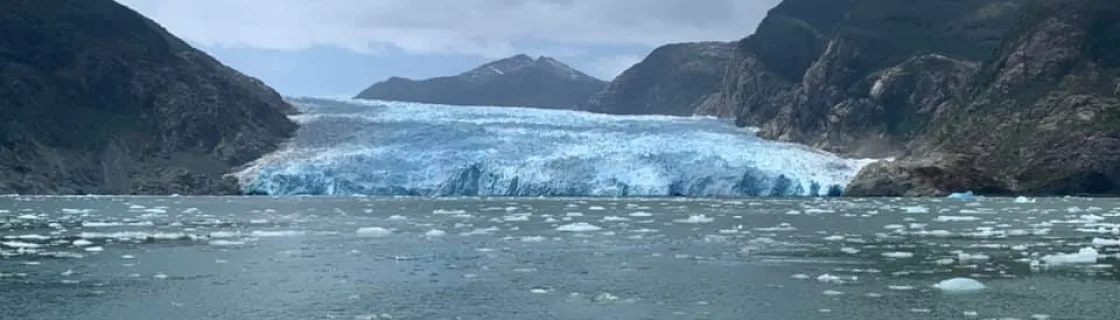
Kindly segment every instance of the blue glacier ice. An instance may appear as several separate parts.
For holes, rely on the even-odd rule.
[[[751,129],[736,128],[729,120],[702,117],[616,116],[573,111],[521,108],[448,106],[398,102],[316,98],[293,98],[303,113],[293,117],[302,127],[287,146],[236,173],[247,193],[278,195],[483,196],[687,196],[712,197],[761,196],[837,196],[858,170],[873,160],[846,159],[799,145],[759,139]]]

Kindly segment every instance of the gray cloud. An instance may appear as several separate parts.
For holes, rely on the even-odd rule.
[[[657,45],[672,42],[704,40],[730,40],[739,38],[751,32],[768,9],[780,0],[267,0],[116,0],[154,19],[179,36],[207,46],[238,46],[287,50],[319,45],[335,46],[363,52],[374,52],[389,48],[396,48],[412,53],[456,53],[496,57],[527,50],[514,46],[517,41],[538,41],[576,45],[596,44]]]

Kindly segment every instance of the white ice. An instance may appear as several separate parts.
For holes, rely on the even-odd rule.
[[[583,222],[574,223],[563,225],[556,228],[557,231],[572,232],[584,232],[597,231],[603,228],[587,223]]]
[[[371,237],[383,237],[388,236],[392,234],[391,230],[381,227],[363,227],[356,230],[356,233],[359,235]]]
[[[1080,249],[1077,253],[1061,253],[1049,255],[1043,257],[1040,259],[1048,265],[1056,266],[1059,265],[1084,264],[1095,264],[1100,256],[1099,252],[1095,249],[1091,247],[1085,247]]]
[[[262,158],[237,174],[247,190],[275,194],[381,195],[640,196],[688,195],[693,196],[822,195],[838,193],[869,160],[849,160],[803,146],[761,139],[721,118],[655,116],[615,116],[573,111],[513,108],[447,106],[410,103],[309,98],[295,98],[303,114],[293,117],[303,125],[287,148]]]
[[[953,293],[979,291],[987,288],[984,284],[976,280],[969,278],[954,278],[950,279],[944,280],[932,286],[943,291]]]

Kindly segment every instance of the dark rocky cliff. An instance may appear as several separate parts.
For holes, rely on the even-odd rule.
[[[937,195],[968,189],[991,194],[1020,193],[1055,194],[1120,194],[1120,80],[1117,75],[1120,68],[1120,2],[1105,0],[986,0],[960,1],[826,0],[786,0],[769,14],[755,34],[739,42],[716,102],[705,113],[737,118],[740,124],[760,127],[763,137],[804,143],[852,156],[902,156],[898,161],[880,163],[867,167],[846,191],[850,195]]]
[[[284,114],[294,110],[275,92],[260,82],[225,66],[173,36],[153,22],[111,0],[7,0],[0,11],[0,193],[43,194],[227,194],[239,192],[235,181],[222,177],[225,173],[274,149],[297,128]]]
[[[953,99],[953,90],[962,87],[978,66],[977,62],[986,58],[999,46],[1002,34],[1011,28],[1021,1],[995,0],[954,1],[824,0],[787,0],[771,11],[753,35],[740,41],[717,108],[708,113],[740,118],[740,123],[759,126],[764,137],[805,143],[828,150],[856,155],[876,156],[902,152],[945,103]]]
[[[488,63],[456,76],[433,78],[419,81],[396,77],[377,83],[359,93],[355,98],[404,101],[441,104],[460,105],[521,106],[547,108],[573,109],[604,88],[606,82],[587,75],[549,57],[532,58],[526,55],[518,55]]]
[[[612,81],[605,89],[594,96],[579,109],[595,112],[615,114],[656,114],[689,116],[713,102],[733,53],[734,44],[723,42],[700,42],[698,43],[682,43],[665,45],[654,50],[642,61],[626,70]]]
[[[930,132],[919,141],[925,144],[914,159],[934,152],[970,156],[968,166],[996,179],[997,186],[1017,193],[1044,194],[1120,195],[1120,2],[1112,0],[1042,0],[1031,2],[1014,29],[1006,36],[1003,44],[974,77],[961,102],[948,109],[933,121]],[[954,171],[945,174],[952,177],[964,176]]]

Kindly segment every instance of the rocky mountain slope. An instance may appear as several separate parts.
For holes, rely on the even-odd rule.
[[[552,58],[542,56],[535,59],[523,54],[491,62],[455,76],[433,78],[419,81],[396,77],[377,83],[359,93],[355,98],[404,101],[456,105],[518,106],[571,109],[584,102],[592,95],[604,88],[607,83],[572,68]]]
[[[612,81],[607,88],[590,98],[580,109],[594,112],[616,114],[656,114],[689,116],[710,104],[718,91],[725,72],[732,56],[735,44],[723,42],[701,42],[697,43],[682,43],[665,45],[654,50],[642,61],[626,70]]]
[[[0,193],[43,194],[226,194],[238,192],[236,182],[222,176],[230,170],[278,147],[297,128],[284,113],[295,111],[278,94],[259,81],[228,68],[206,54],[192,48],[143,16],[110,0],[43,1],[39,0],[8,0],[0,12]]]
[[[771,11],[754,35],[739,42],[717,99],[704,113],[737,118],[740,124],[760,127],[763,137],[799,142],[853,156],[901,156],[901,160],[871,165],[849,186],[848,195],[938,195],[969,188],[984,193],[1113,194],[1120,192],[1120,134],[1120,77],[1120,2],[1105,0],[989,0],[953,1],[833,0],[787,0]]]

